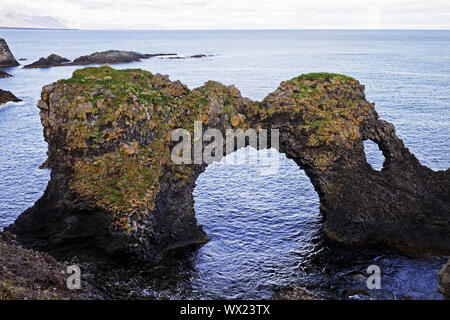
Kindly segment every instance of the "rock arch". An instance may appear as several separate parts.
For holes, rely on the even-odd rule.
[[[175,143],[170,138],[171,132],[177,128],[192,130],[195,119],[201,121],[203,130],[214,127],[224,133],[227,128],[279,129],[279,150],[306,172],[319,196],[321,210],[325,217],[324,230],[328,236],[343,243],[354,244],[381,243],[407,250],[450,252],[450,170],[435,172],[421,165],[395,134],[394,126],[378,117],[373,104],[365,101],[364,86],[354,79],[343,75],[320,73],[303,75],[284,82],[261,102],[255,102],[241,96],[237,88],[210,81],[192,91],[178,81],[172,82],[165,76],[140,70],[115,70],[109,67],[77,69],[71,79],[59,81],[43,88],[39,108],[45,138],[49,145],[47,166],[52,168],[51,179],[43,197],[31,208],[24,212],[10,228],[23,243],[59,255],[81,254],[128,257],[151,261],[159,259],[168,249],[206,242],[208,238],[195,219],[192,194],[196,179],[205,168],[205,164],[174,165],[169,154]],[[378,172],[372,169],[365,159],[363,143],[367,138],[376,142],[386,158],[384,169]]]

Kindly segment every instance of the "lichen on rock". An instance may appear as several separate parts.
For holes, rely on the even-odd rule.
[[[137,69],[117,70],[107,67],[77,69],[71,78],[44,87],[38,104],[45,137],[49,147],[46,165],[52,169],[51,179],[43,197],[9,228],[26,244],[58,255],[83,254],[128,257],[151,261],[159,259],[167,250],[187,245],[204,243],[208,238],[195,219],[193,191],[197,178],[207,164],[175,164],[169,156],[176,142],[171,140],[172,131],[179,128],[188,129],[193,137],[194,121],[201,121],[203,130],[214,127],[225,135],[226,129],[278,129],[280,133],[279,151],[295,161],[307,174],[318,193],[324,218],[324,231],[329,237],[348,244],[381,243],[407,250],[450,251],[450,170],[435,172],[421,165],[395,134],[394,126],[379,119],[373,104],[365,100],[364,86],[351,77],[326,73],[307,74],[285,81],[262,101],[256,102],[242,96],[237,88],[210,81],[193,91],[178,81],[172,82],[165,76]],[[382,171],[374,171],[365,158],[363,141],[369,139],[377,143],[386,158]]]

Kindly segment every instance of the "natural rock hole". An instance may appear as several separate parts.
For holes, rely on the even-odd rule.
[[[283,279],[287,281],[298,272],[299,256],[305,256],[314,249],[318,242],[313,240],[319,237],[323,219],[319,210],[319,198],[309,179],[296,163],[274,149],[258,151],[248,146],[225,157],[235,157],[241,164],[227,164],[227,159],[209,165],[197,180],[194,192],[196,218],[211,240],[198,250],[197,265],[202,276],[202,281],[208,283],[212,294],[221,294],[246,298],[245,293],[260,292],[262,282],[269,288],[274,279]],[[274,157],[278,157],[279,163],[278,169],[270,166],[274,161]]]
[[[371,140],[366,140],[362,142],[364,143],[364,148],[366,159],[366,161],[371,165],[374,170],[381,171],[383,168],[385,158],[377,143]]]

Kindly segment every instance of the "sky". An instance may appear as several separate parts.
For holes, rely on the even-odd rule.
[[[302,0],[147,0],[79,0],[75,1],[63,0],[0,0],[0,27],[100,29],[450,29],[450,0]]]

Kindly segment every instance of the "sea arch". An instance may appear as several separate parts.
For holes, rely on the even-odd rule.
[[[421,164],[396,135],[393,125],[379,118],[372,104],[365,99],[364,86],[351,77],[326,73],[307,74],[285,81],[262,101],[258,102],[243,97],[237,88],[210,81],[198,88],[191,90],[178,81],[172,82],[165,76],[140,70],[116,70],[108,67],[77,69],[72,77],[44,87],[38,104],[45,138],[49,145],[47,165],[52,169],[51,179],[43,197],[31,208],[24,212],[10,228],[23,243],[56,254],[91,254],[109,257],[126,257],[154,261],[173,248],[204,243],[208,238],[195,219],[193,193],[196,180],[207,164],[186,163],[174,164],[170,155],[177,142],[171,140],[172,132],[180,128],[193,132],[195,121],[201,121],[202,132],[212,127],[226,135],[227,129],[277,130],[279,134],[278,149],[305,171],[319,196],[325,234],[331,238],[344,243],[357,245],[380,243],[407,250],[450,251],[450,170],[434,172]],[[374,170],[367,162],[363,145],[364,140],[373,140],[384,154],[385,162],[381,171]]]

